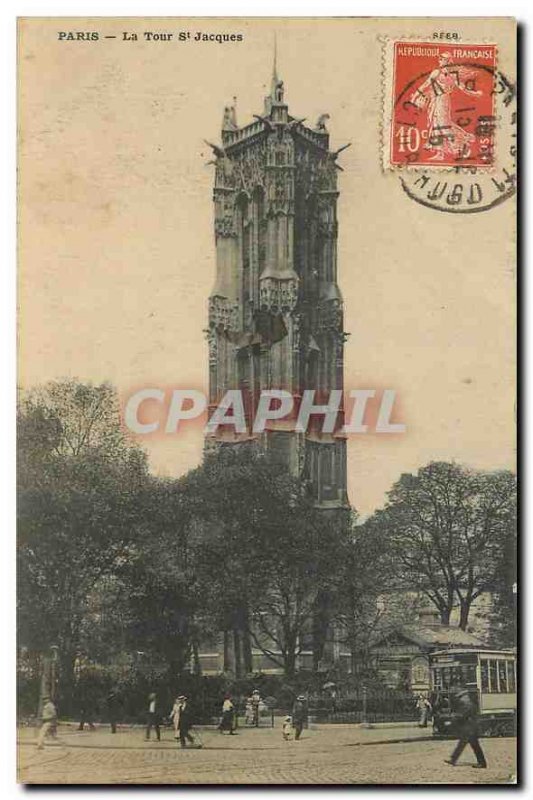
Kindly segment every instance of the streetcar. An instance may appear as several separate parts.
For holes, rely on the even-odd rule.
[[[455,718],[450,705],[450,687],[456,684],[468,689],[478,711],[480,734],[486,736],[516,735],[517,691],[516,654],[514,650],[464,649],[434,651],[430,656],[431,691],[431,699],[433,710],[433,734],[439,736],[455,736]]]

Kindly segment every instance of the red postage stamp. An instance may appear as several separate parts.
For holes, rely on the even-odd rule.
[[[460,165],[474,167],[491,167],[494,159],[494,139],[496,124],[494,107],[495,95],[496,45],[463,43],[445,44],[411,41],[391,41],[392,70],[387,88],[389,108],[384,145],[385,167],[455,167]]]

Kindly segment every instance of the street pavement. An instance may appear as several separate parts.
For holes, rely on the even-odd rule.
[[[57,740],[47,739],[44,751],[37,750],[35,729],[26,728],[19,729],[18,781],[31,784],[299,784],[498,784],[514,782],[516,773],[516,738],[482,739],[489,766],[486,770],[472,769],[475,759],[468,747],[456,768],[443,763],[453,747],[453,742],[432,740],[430,727],[426,731],[408,723],[366,729],[355,725],[315,725],[304,731],[300,741],[283,741],[280,720],[276,720],[276,728],[240,729],[236,736],[223,735],[213,728],[199,728],[203,749],[182,749],[177,746],[170,729],[162,729],[162,742],[144,740],[144,731],[138,727],[122,727],[112,736],[107,726],[101,725],[94,731],[79,732],[73,726],[59,725]]]

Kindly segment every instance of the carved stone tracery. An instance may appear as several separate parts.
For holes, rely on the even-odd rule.
[[[239,308],[238,304],[225,298],[216,295],[209,298],[209,322],[210,326],[228,331],[238,331]]]

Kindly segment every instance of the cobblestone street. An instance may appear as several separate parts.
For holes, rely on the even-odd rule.
[[[275,729],[243,729],[234,737],[222,735],[212,728],[200,730],[203,748],[181,750],[174,741],[170,730],[163,730],[162,741],[144,742],[141,728],[124,728],[113,736],[103,725],[95,731],[78,732],[72,727],[60,725],[56,742],[48,738],[44,751],[37,751],[33,728],[19,731],[19,781],[26,783],[161,784],[401,784],[423,783],[488,784],[511,782],[516,772],[516,740],[511,738],[482,739],[489,766],[486,770],[471,769],[476,760],[467,748],[458,767],[454,768],[444,763],[452,748],[451,741],[432,741],[430,728],[427,734],[412,725],[364,729],[354,726],[316,726],[304,732],[301,741],[283,741],[279,724]]]

